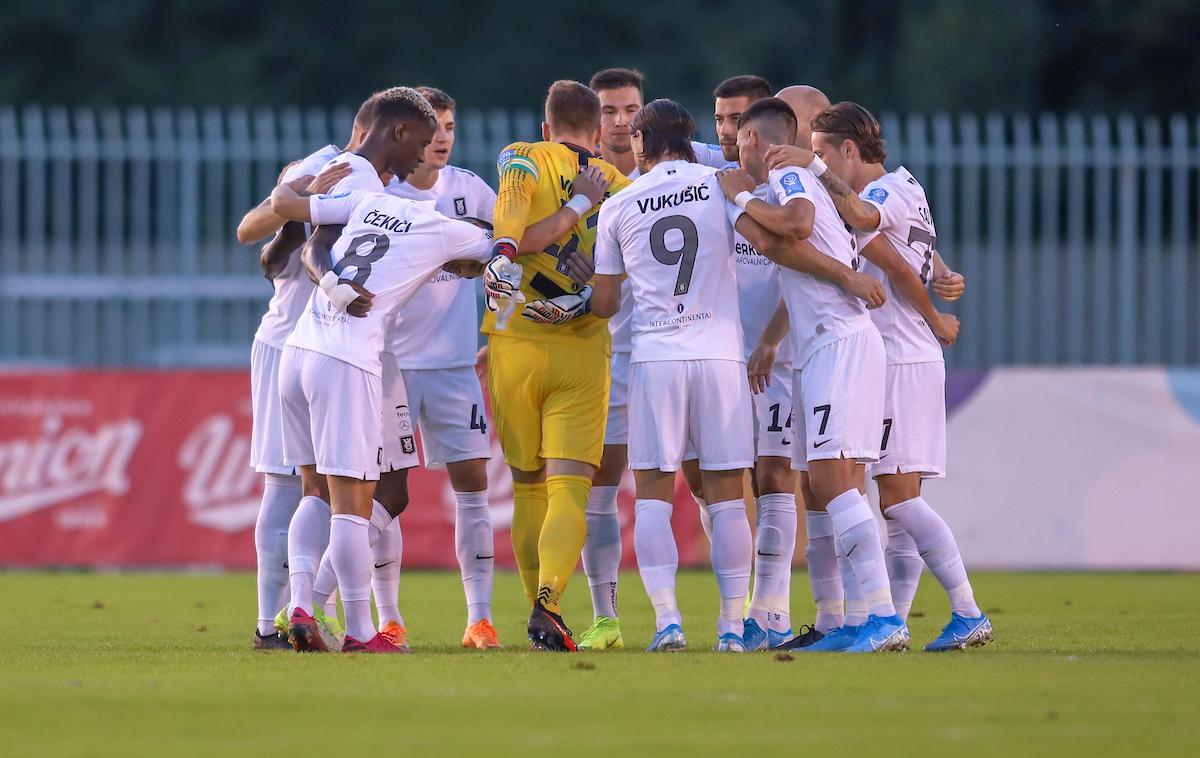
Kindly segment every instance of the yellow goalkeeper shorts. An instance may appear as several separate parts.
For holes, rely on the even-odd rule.
[[[598,467],[603,449],[610,380],[609,356],[603,346],[591,342],[580,344],[542,341],[491,334],[488,341],[488,381],[495,429],[509,466],[525,471],[539,470],[548,458],[582,461]]]

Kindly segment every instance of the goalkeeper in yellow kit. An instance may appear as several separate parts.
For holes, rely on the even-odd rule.
[[[514,480],[513,546],[524,589],[533,607],[528,626],[532,649],[574,651],[575,645],[560,615],[560,598],[579,559],[586,534],[585,509],[593,475],[601,457],[608,401],[610,340],[607,323],[589,312],[591,264],[599,201],[630,183],[617,169],[592,154],[598,138],[601,108],[596,94],[579,82],[559,81],[551,85],[546,100],[542,142],[510,144],[499,156],[500,186],[495,209],[495,256],[485,271],[484,284],[489,304],[481,330],[488,335],[488,380],[496,431]],[[495,309],[517,294],[501,274],[511,259],[521,264],[522,311],[498,329]]]

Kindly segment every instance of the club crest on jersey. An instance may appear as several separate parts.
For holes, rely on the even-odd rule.
[[[867,199],[878,204],[883,204],[889,195],[888,191],[882,188],[877,187],[870,190],[867,194]]]
[[[404,454],[409,455],[415,453],[415,444],[414,437],[410,435],[401,437],[401,447]]]
[[[466,197],[459,197],[454,199],[454,203],[455,211],[458,216],[466,216],[467,212]]]
[[[786,196],[789,196],[806,192],[800,180],[800,176],[797,172],[793,171],[782,176],[780,182]]]

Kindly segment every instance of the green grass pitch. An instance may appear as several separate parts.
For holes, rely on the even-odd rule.
[[[654,657],[641,652],[652,633],[652,613],[635,573],[621,576],[626,652],[570,655],[532,654],[524,649],[522,600],[515,573],[497,575],[497,626],[507,650],[491,654],[458,649],[463,623],[461,588],[456,574],[415,572],[402,578],[401,599],[415,654],[390,657],[254,653],[250,648],[255,586],[251,575],[0,573],[4,641],[0,648],[0,754],[8,756],[431,756],[454,755],[494,756],[903,755],[1194,755],[1200,732],[1200,575],[980,573],[974,577],[978,596],[995,623],[996,643],[964,654],[855,656],[718,655],[708,652],[714,640],[715,582],[706,571],[681,574],[679,594],[691,651]],[[948,612],[943,594],[927,575],[911,619],[915,650],[937,633]],[[591,619],[586,589],[579,575],[568,592],[567,619],[579,633]],[[805,575],[796,574],[793,591],[797,621],[811,617]]]

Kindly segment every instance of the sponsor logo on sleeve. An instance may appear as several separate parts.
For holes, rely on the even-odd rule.
[[[867,194],[867,199],[877,204],[883,204],[889,195],[888,191],[882,188],[877,187],[870,190]]]
[[[805,191],[803,184],[801,183],[799,173],[792,171],[785,174],[781,177],[780,183],[786,196],[804,193]]]
[[[348,190],[337,194],[328,194],[318,195],[319,199],[324,200],[330,200],[337,199],[349,196],[352,193]]]

